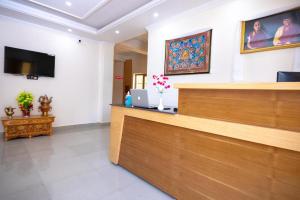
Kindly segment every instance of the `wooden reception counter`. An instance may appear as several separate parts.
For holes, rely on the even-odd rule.
[[[300,83],[267,83],[261,84],[179,84],[174,86],[179,89],[179,102],[177,114],[161,113],[148,110],[112,106],[111,134],[110,143],[110,158],[113,163],[118,164],[152,184],[177,199],[278,199],[298,199],[300,195]]]

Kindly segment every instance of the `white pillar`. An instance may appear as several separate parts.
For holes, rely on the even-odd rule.
[[[114,48],[114,44],[109,42],[99,42],[99,53],[98,74],[98,107],[96,112],[99,113],[97,117],[99,122],[102,123],[110,122],[111,108],[110,104],[112,103],[113,75],[113,68]]]

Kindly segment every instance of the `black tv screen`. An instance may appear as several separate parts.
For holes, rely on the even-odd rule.
[[[20,49],[9,47],[5,47],[5,56],[4,73],[19,74],[24,75],[41,76],[50,77],[54,77],[55,67],[55,56],[52,56],[45,53],[36,52],[27,50]]]
[[[281,71],[277,72],[277,82],[300,82],[300,72],[286,72]]]

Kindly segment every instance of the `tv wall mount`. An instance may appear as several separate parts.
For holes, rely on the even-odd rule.
[[[34,80],[38,80],[38,76],[36,75],[27,75],[27,77],[26,75],[27,79]]]

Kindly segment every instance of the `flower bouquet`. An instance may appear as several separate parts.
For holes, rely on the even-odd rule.
[[[166,90],[170,88],[170,84],[168,82],[169,78],[165,76],[162,74],[160,75],[153,75],[153,86],[155,86],[157,90],[157,91],[160,95],[160,102],[158,108],[158,110],[162,111],[163,109],[164,111],[164,107],[162,101],[162,95],[165,91]]]
[[[29,117],[30,115],[30,110],[33,110],[33,106],[32,101],[33,103],[33,98],[34,98],[32,94],[28,92],[22,91],[24,92],[22,92],[18,95],[16,100],[17,100],[19,107],[22,112],[24,117]]]

